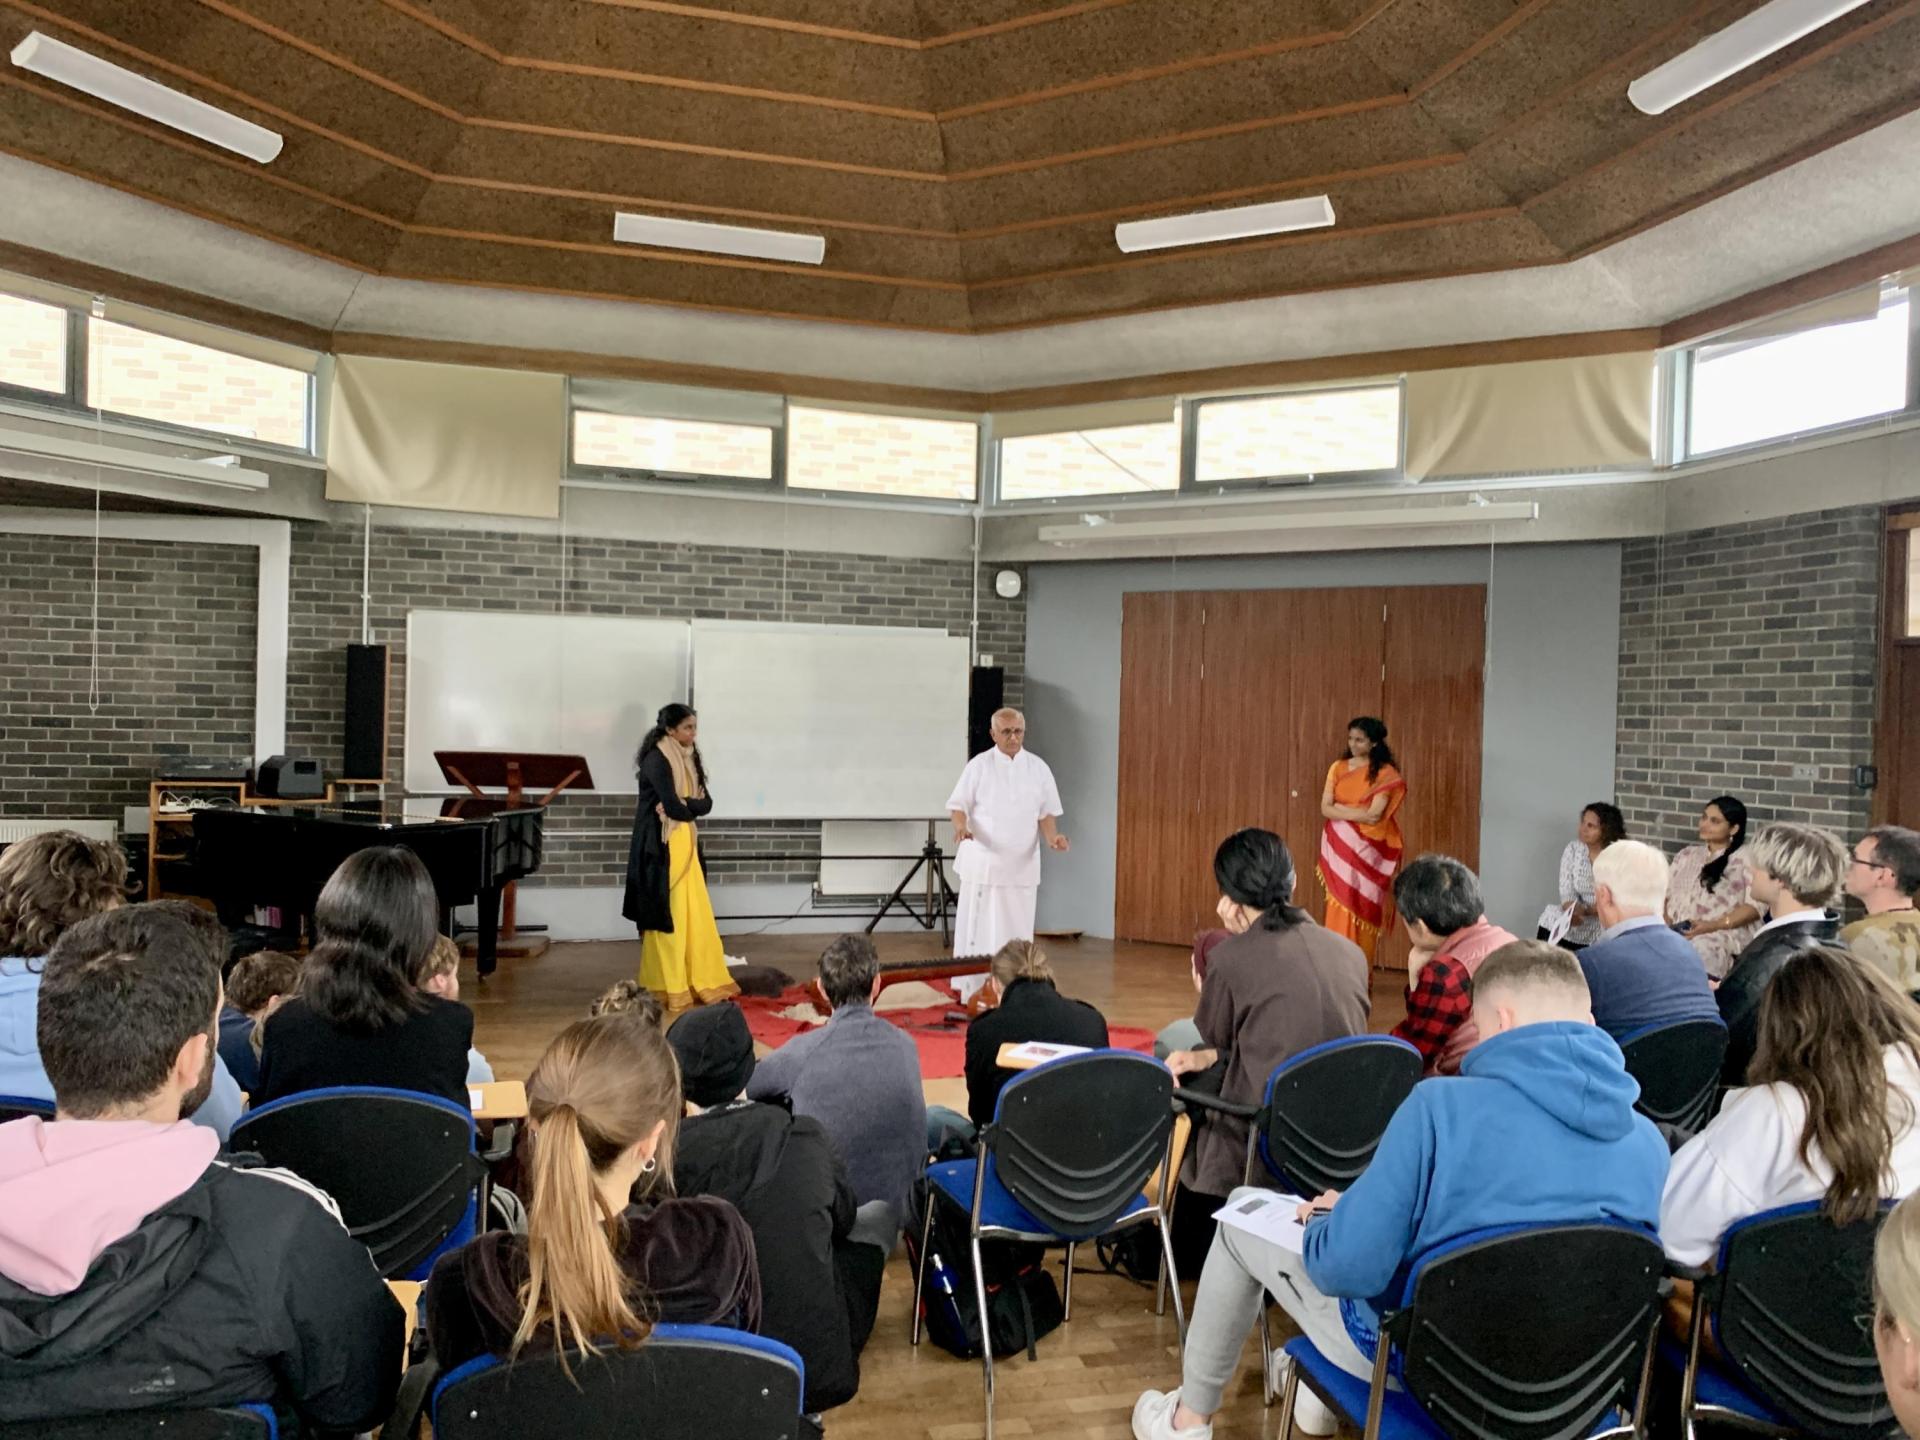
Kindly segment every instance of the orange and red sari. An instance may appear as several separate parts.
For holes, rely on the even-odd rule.
[[[1392,878],[1403,855],[1403,837],[1395,817],[1406,794],[1405,780],[1393,766],[1385,766],[1370,781],[1365,763],[1351,769],[1345,759],[1335,761],[1329,775],[1335,805],[1369,809],[1378,797],[1387,795],[1387,804],[1377,821],[1325,820],[1316,871],[1327,894],[1325,927],[1356,941],[1371,964],[1385,919]]]

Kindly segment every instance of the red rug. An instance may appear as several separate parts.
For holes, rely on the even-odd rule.
[[[946,1017],[961,1008],[957,999],[953,1005],[880,1012],[883,1017],[906,1032],[916,1044],[923,1079],[955,1078],[964,1074],[966,1024],[946,1024]],[[805,991],[795,986],[777,998],[741,997],[735,1002],[741,1006],[755,1041],[777,1049],[796,1034],[815,1027],[780,1014],[784,1010],[809,1003]],[[1109,1026],[1110,1045],[1151,1054],[1154,1032],[1137,1027]]]

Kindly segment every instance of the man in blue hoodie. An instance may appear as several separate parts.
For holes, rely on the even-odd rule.
[[[1490,954],[1472,980],[1473,1016],[1481,1037],[1454,1076],[1422,1081],[1393,1118],[1369,1167],[1344,1195],[1329,1192],[1300,1207],[1307,1226],[1301,1255],[1220,1225],[1193,1304],[1180,1390],[1143,1393],[1132,1415],[1137,1440],[1207,1440],[1242,1348],[1269,1292],[1329,1361],[1363,1380],[1371,1376],[1379,1315],[1418,1256],[1462,1235],[1491,1226],[1612,1220],[1656,1228],[1669,1148],[1651,1123],[1631,1109],[1638,1092],[1613,1041],[1593,1024],[1585,978],[1574,955],[1537,941],[1517,941]],[[1296,1423],[1309,1435],[1332,1435],[1335,1417],[1303,1387],[1296,1403]]]

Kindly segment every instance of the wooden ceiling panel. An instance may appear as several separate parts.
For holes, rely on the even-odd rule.
[[[829,28],[770,28],[680,12],[709,6],[642,8],[599,0],[517,0],[513,8],[525,13],[509,52],[518,60],[548,66],[595,68],[671,78],[751,92],[801,95],[919,111],[929,110],[918,50],[857,39]]]
[[[958,177],[1066,156],[1148,148],[1186,136],[1284,127],[1316,115],[1356,113],[1405,102],[1401,94],[1365,57],[1346,47],[1334,47],[1269,55],[1217,66],[1198,85],[1191,75],[1162,76],[1121,87],[980,113],[941,122],[949,170]]]
[[[1167,256],[1129,256],[1077,274],[1061,274],[1041,284],[975,285],[971,291],[976,327],[987,330],[1057,322],[1061,319],[1201,303],[1200,297],[1235,299],[1470,273],[1522,264],[1552,263],[1561,257],[1532,224],[1519,217],[1499,217],[1475,222],[1371,234],[1351,240],[1331,241],[1312,234],[1270,238],[1211,248],[1204,258],[1183,259]],[[1218,292],[1232,284],[1248,284],[1244,292],[1222,296]]]
[[[399,241],[388,261],[388,273],[419,279],[462,282],[564,294],[618,297],[725,310],[805,316],[829,309],[859,323],[914,325],[961,331],[968,328],[968,296],[965,287],[877,283],[819,274],[797,266],[778,270],[712,257],[659,254],[624,246],[619,254],[569,252],[556,258],[524,247],[410,234]]]
[[[1352,238],[1384,227],[1433,222],[1436,218],[1486,214],[1496,211],[1517,212],[1503,191],[1469,165],[1457,164],[1357,179],[1328,187],[1340,222],[1340,235]],[[1015,231],[976,239],[966,246],[966,279],[976,282],[1038,275],[1117,259],[1111,220],[1044,229]]]
[[[382,274],[962,333],[1260,296],[1566,261],[1920,105],[1920,0],[1877,0],[1662,117],[1644,116],[1625,101],[1627,81],[1762,3],[1758,0],[823,0],[16,0],[0,0],[0,47],[37,28],[286,135],[283,154],[264,168],[12,68],[0,71],[0,149]],[[1325,191],[1340,221],[1326,232],[1126,257],[1112,244],[1114,222]],[[635,250],[610,243],[618,208],[814,232],[828,238],[820,269]]]

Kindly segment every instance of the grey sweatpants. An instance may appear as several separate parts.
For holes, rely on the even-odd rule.
[[[1303,1257],[1223,1224],[1218,1226],[1198,1287],[1186,1340],[1181,1400],[1196,1413],[1210,1416],[1221,1408],[1223,1394],[1234,1373],[1247,1338],[1257,1325],[1264,1293],[1270,1293],[1317,1349],[1339,1368],[1364,1380],[1370,1378],[1374,1362],[1355,1345],[1342,1320],[1339,1300],[1321,1293],[1306,1275]],[[1234,1189],[1228,1203],[1258,1192],[1253,1186]]]

